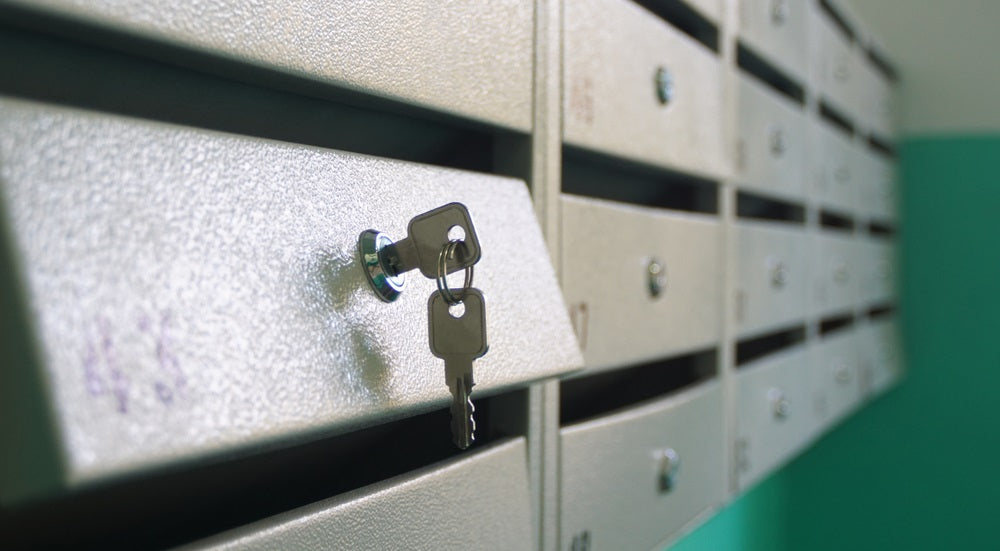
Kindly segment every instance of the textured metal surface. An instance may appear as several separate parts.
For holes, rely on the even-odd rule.
[[[704,510],[721,502],[726,489],[723,397],[719,382],[710,382],[671,397],[619,413],[562,429],[562,500],[561,549],[569,549],[574,536],[588,531],[592,549],[651,549]],[[673,448],[680,457],[680,467],[675,480],[676,486],[668,493],[659,492],[659,462],[657,452],[665,447]]]
[[[521,130],[531,130],[533,2],[525,0],[501,0],[484,9],[480,4],[451,0],[328,2],[322,0],[250,2],[245,0],[179,1],[109,0],[5,0],[12,3],[136,35],[313,80],[424,106]]]
[[[653,164],[717,177],[730,173],[723,145],[723,65],[712,52],[637,5],[625,0],[580,0],[566,3],[564,13],[565,29],[564,66],[564,137],[572,144]],[[659,67],[669,69],[674,83],[675,99],[665,106],[658,101],[654,77]]]
[[[782,351],[742,367],[736,372],[736,433],[740,443],[741,460],[736,470],[740,489],[747,489],[760,479],[764,474],[777,468],[801,448],[816,422],[809,398],[809,369],[807,352],[802,346]],[[778,390],[789,405],[782,418],[775,414],[773,392]]]
[[[749,77],[740,75],[737,79],[739,99],[739,121],[737,132],[739,158],[737,170],[741,187],[759,190],[769,194],[801,200],[804,195],[805,167],[808,142],[805,117],[799,107]]]
[[[807,43],[808,10],[810,2],[806,0],[742,0],[739,5],[740,15],[740,25],[739,32],[741,40],[771,63],[789,73],[800,81],[807,76],[808,49],[802,46]]]
[[[167,463],[295,437],[335,432],[448,403],[443,364],[428,348],[427,301],[435,282],[416,276],[396,303],[384,304],[371,292],[356,258],[359,232],[372,226],[401,237],[411,216],[451,201],[465,202],[474,218],[483,252],[475,280],[488,301],[490,352],[477,362],[477,391],[481,393],[566,372],[582,363],[526,187],[516,180],[146,122],[5,99],[0,102],[0,177],[4,204],[27,289],[28,306],[41,352],[41,368],[49,385],[64,455],[66,483],[73,484]]]
[[[802,227],[774,223],[741,221],[733,227],[737,246],[735,259],[736,319],[737,333],[743,335],[760,332],[786,325],[792,321],[805,319],[807,312],[807,293],[809,278],[808,239]],[[776,281],[776,274],[780,271],[784,277]]]
[[[808,178],[812,183],[812,190],[818,206],[831,209],[846,214],[851,214],[856,208],[861,195],[859,183],[859,167],[855,160],[856,152],[849,138],[840,130],[821,120],[817,120],[810,125],[810,141]]]
[[[562,276],[564,296],[573,313],[575,326],[588,370],[619,366],[712,345],[721,338],[721,226],[710,216],[665,211],[566,195],[562,202],[563,243]],[[652,297],[649,290],[649,261],[654,258],[663,263],[666,283],[659,296]]]
[[[530,514],[527,469],[525,461],[526,446],[523,437],[488,449],[453,462],[432,466],[424,471],[388,480],[333,499],[322,501],[218,536],[184,549],[237,549],[317,549],[383,550],[398,549],[447,550],[491,549],[502,550],[535,550]]]

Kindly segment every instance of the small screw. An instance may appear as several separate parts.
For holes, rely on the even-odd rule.
[[[675,93],[675,88],[672,75],[667,68],[661,66],[657,70],[655,76],[655,81],[657,97],[659,101],[662,105],[666,105],[673,101]]]
[[[851,379],[851,375],[849,366],[845,363],[839,363],[835,368],[834,373],[836,381],[840,384],[848,384]]]
[[[778,289],[785,287],[789,279],[789,271],[786,265],[779,260],[771,258],[768,263],[771,264],[771,282],[772,286]]]
[[[789,4],[787,0],[773,0],[771,12],[772,20],[776,25],[781,25],[788,19],[790,10]]]
[[[790,413],[790,403],[779,388],[771,388],[768,392],[768,396],[772,406],[774,416],[779,419],[784,419],[788,417]]]
[[[787,150],[787,142],[784,131],[781,127],[775,126],[770,129],[770,144],[772,153],[776,156],[780,156]]]
[[[679,455],[673,448],[666,448],[657,451],[658,467],[659,471],[658,480],[658,488],[660,493],[670,493],[676,486],[680,463]]]
[[[662,263],[655,259],[651,259],[647,265],[648,285],[648,289],[651,296],[655,298],[660,296],[665,291],[667,284],[667,276],[666,269]]]

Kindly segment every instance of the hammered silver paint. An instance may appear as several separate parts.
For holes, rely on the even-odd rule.
[[[353,551],[405,549],[449,550],[528,550],[536,548],[532,536],[525,438],[518,438],[455,461],[431,466],[422,471],[387,480],[353,492],[303,507],[194,544],[185,549],[248,550],[349,549]]]
[[[318,0],[214,0],[207,2],[196,0],[149,1],[145,0],[5,0],[23,7],[74,19],[133,35],[148,38],[309,79],[472,118],[523,131],[531,130],[533,2],[526,0],[496,0],[487,7],[479,3],[456,0],[372,0],[341,2]]]
[[[412,216],[452,201],[464,202],[473,216],[483,253],[475,272],[475,286],[485,294],[490,351],[476,362],[476,395],[565,373],[582,362],[526,186],[518,180],[4,99],[0,103],[0,187],[40,351],[40,368],[48,380],[65,461],[64,484],[73,485],[182,460],[335,433],[445,405],[449,398],[442,361],[432,356],[428,346],[427,301],[436,284],[414,272],[407,275],[406,291],[395,303],[385,304],[368,288],[354,249],[361,230],[373,227],[401,239]]]

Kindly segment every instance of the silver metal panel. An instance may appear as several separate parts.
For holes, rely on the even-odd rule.
[[[710,216],[672,212],[565,195],[562,200],[562,279],[564,296],[570,308],[587,369],[599,369],[618,366],[709,346],[721,338],[721,225]],[[650,292],[648,266],[655,258],[666,272],[666,286],[656,298]]]
[[[828,208],[846,214],[853,214],[861,195],[856,154],[849,139],[844,133],[821,120],[816,120],[810,127],[809,177],[816,200],[821,207]]]
[[[742,367],[736,372],[737,388],[736,418],[737,448],[737,474],[739,487],[745,490],[794,455],[805,442],[815,421],[809,398],[809,368],[807,351],[802,347],[785,350]]]
[[[56,484],[73,485],[181,460],[333,433],[444,405],[449,398],[442,361],[432,355],[428,347],[427,301],[436,284],[415,272],[408,274],[405,293],[393,304],[382,303],[368,287],[357,259],[356,244],[360,231],[373,227],[401,239],[412,216],[451,201],[465,202],[473,217],[483,252],[474,283],[486,296],[490,352],[476,363],[477,392],[483,393],[559,374],[580,366],[582,362],[526,186],[522,181],[4,99],[0,103],[0,176],[2,196],[40,353],[39,369],[48,383],[65,468]]]
[[[735,225],[737,247],[736,254],[736,322],[738,334],[744,335],[782,326],[796,320],[804,319],[807,313],[808,265],[808,243],[803,227],[761,222],[744,222]]]
[[[328,2],[321,0],[288,0],[260,2],[241,0],[180,0],[170,1],[120,0],[6,0],[11,3],[81,21],[309,79],[526,131],[531,129],[532,62],[534,3],[527,0],[502,0],[490,3],[488,10],[478,3],[452,0],[367,0],[363,2]]]
[[[815,419],[819,427],[826,427],[840,419],[852,410],[859,402],[861,397],[858,366],[860,358],[859,347],[855,329],[847,328],[825,336],[811,347],[810,387],[813,394]]]
[[[395,478],[334,498],[309,505],[192,545],[186,549],[236,550],[255,549],[342,549],[378,551],[392,549],[446,550],[490,549],[505,550],[538,548],[532,536],[525,443],[523,437],[486,449],[453,462],[433,466],[419,472]]]
[[[723,66],[712,52],[636,4],[626,0],[580,0],[565,3],[565,30],[564,67],[564,139],[571,144],[655,165],[718,177],[730,173],[723,145]],[[669,71],[673,90],[672,99],[666,104],[659,103],[655,81],[657,70],[662,67]]]
[[[891,300],[895,295],[895,249],[892,242],[879,238],[874,237],[857,241],[858,251],[857,255],[859,266],[861,299],[869,305],[880,304]]]
[[[737,148],[738,154],[737,169],[740,186],[762,191],[771,195],[799,199],[804,196],[807,147],[807,127],[805,117],[800,107],[771,91],[757,81],[741,75],[737,79],[739,99],[739,122],[737,132]]]
[[[562,468],[561,549],[570,549],[574,537],[588,532],[591,549],[651,549],[700,513],[721,503],[726,489],[723,400],[719,383],[711,382],[672,397],[616,414],[564,428],[562,432]],[[659,491],[657,451],[670,447],[679,455],[680,465],[674,489],[666,494]]]
[[[744,0],[739,4],[740,16],[739,34],[742,41],[757,53],[761,55],[777,66],[801,80],[805,78],[808,61],[808,49],[803,47],[807,42],[808,14],[809,2],[805,0]]]
[[[813,282],[813,290],[814,294],[812,304],[818,308],[817,313],[828,314],[846,311],[852,308],[859,295],[859,282],[862,276],[854,240],[850,234],[830,232],[822,232],[814,237],[814,245],[811,249],[811,266],[810,271]]]
[[[816,4],[813,9],[812,64],[814,75],[814,82],[820,95],[833,106],[853,120],[858,121],[859,107],[858,90],[860,86],[860,71],[857,65],[857,58],[853,55],[851,43],[847,39],[825,14],[819,12],[819,8]]]

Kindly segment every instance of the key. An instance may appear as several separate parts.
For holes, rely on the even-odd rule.
[[[482,293],[478,289],[468,288],[462,296],[463,314],[456,318],[450,313],[448,304],[439,291],[433,293],[428,301],[429,319],[429,338],[431,350],[435,356],[444,360],[446,382],[452,394],[451,417],[452,440],[459,449],[467,449],[475,439],[474,407],[470,397],[471,390],[474,385],[473,362],[484,355],[488,348],[485,326],[485,307]]]
[[[379,252],[379,260],[391,277],[418,268],[425,277],[434,279],[438,272],[438,257],[443,248],[451,239],[448,234],[451,227],[458,226],[464,231],[463,246],[455,247],[455,258],[448,258],[448,274],[459,271],[477,263],[481,255],[479,242],[467,208],[461,203],[453,202],[414,217],[409,223],[407,237],[383,248]]]

